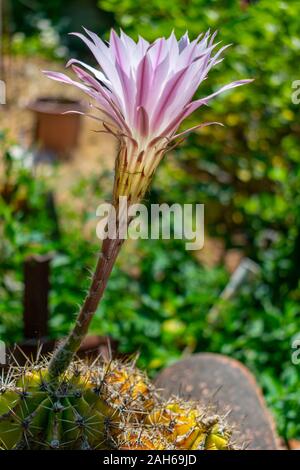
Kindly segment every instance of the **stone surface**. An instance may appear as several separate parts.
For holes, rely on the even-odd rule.
[[[218,354],[200,353],[191,356],[178,362],[162,371],[155,380],[157,386],[163,389],[163,396],[168,397],[175,394],[188,399],[193,399],[212,406],[220,414],[228,413],[227,422],[234,427],[233,436],[237,443],[247,449],[275,450],[280,449],[279,439],[276,434],[274,422],[265,404],[261,391],[252,375],[247,368],[237,361]]]

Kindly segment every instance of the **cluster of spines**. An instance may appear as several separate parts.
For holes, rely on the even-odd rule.
[[[133,364],[127,364],[111,361],[111,363],[86,365],[82,362],[73,363],[66,373],[56,382],[49,380],[46,363],[37,365],[31,364],[23,368],[15,367],[11,369],[7,377],[0,387],[0,444],[4,448],[45,448],[54,449],[77,448],[108,448],[114,446],[116,437],[123,427],[125,421],[135,418],[147,409],[153,407],[154,400],[152,388],[142,373],[135,368]]]
[[[124,363],[116,361],[105,363],[97,361],[89,365],[79,361],[73,362],[67,371],[57,380],[50,380],[47,368],[48,360],[37,363],[29,364],[22,368],[18,366],[12,367],[5,377],[0,378],[0,447],[7,449],[109,449],[113,448],[154,450],[169,449],[211,450],[232,449],[231,434],[224,423],[224,419],[192,402],[187,402],[174,398],[166,402],[161,400],[145,375],[135,367],[135,362]]]
[[[157,403],[151,412],[146,414],[142,423],[129,423],[125,431],[119,435],[118,447],[122,449],[151,450],[232,450],[236,447],[232,444],[231,432],[225,422],[225,418],[215,414],[208,408],[204,408],[193,402],[187,402],[174,397],[166,402],[164,401]]]

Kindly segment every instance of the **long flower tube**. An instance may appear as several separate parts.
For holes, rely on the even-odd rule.
[[[91,98],[89,117],[102,122],[104,131],[114,135],[120,143],[119,150],[116,160],[113,196],[113,205],[117,210],[119,198],[125,195],[129,206],[142,200],[154,174],[165,153],[189,132],[201,127],[217,123],[204,123],[177,134],[178,127],[193,112],[219,94],[232,88],[246,84],[253,80],[239,80],[226,85],[210,95],[193,101],[194,95],[212,67],[222,61],[221,55],[228,46],[223,46],[216,52],[215,34],[201,34],[191,42],[187,33],[178,40],[173,32],[168,38],[159,38],[151,44],[140,36],[137,43],[122,31],[119,37],[113,29],[106,44],[94,32],[84,29],[86,34],[72,33],[80,38],[89,47],[98,65],[97,69],[76,59],[71,59],[68,63],[79,80],[77,81],[62,73],[50,71],[43,72],[50,78],[77,87]],[[50,366],[50,373],[55,377],[61,374],[68,366],[87,332],[90,323],[105,289],[110,274],[123,242],[119,235],[118,219],[116,237],[104,241],[88,294],[79,313],[75,326],[67,338],[54,353]]]

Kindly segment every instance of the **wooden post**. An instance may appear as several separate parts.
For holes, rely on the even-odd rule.
[[[48,318],[49,314],[48,303],[50,284],[49,280],[51,255],[47,254],[42,256],[34,255],[29,256],[25,261],[24,266],[24,310],[23,314],[24,324],[24,337],[27,339],[38,339],[45,338],[48,334]]]

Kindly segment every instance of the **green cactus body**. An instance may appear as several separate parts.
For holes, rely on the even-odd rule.
[[[14,384],[0,387],[0,446],[4,449],[16,449],[20,448],[37,449],[104,449],[115,447],[115,437],[121,432],[124,422],[135,418],[153,403],[151,388],[144,376],[131,365],[112,363],[88,367],[81,363],[73,363],[67,372],[57,381],[51,382],[46,367],[31,366],[16,372]]]
[[[172,449],[183,450],[232,450],[231,433],[220,416],[210,413],[210,410],[192,402],[184,402],[175,397],[168,401],[161,401],[146,377],[133,364],[126,364],[115,361],[89,366],[80,362],[73,362],[67,371],[58,379],[51,379],[47,367],[45,360],[41,365],[32,365],[22,368],[14,367],[8,376],[15,379],[0,384],[0,448],[5,449],[59,450],[68,449],[86,450],[91,449],[129,449],[152,450]]]

